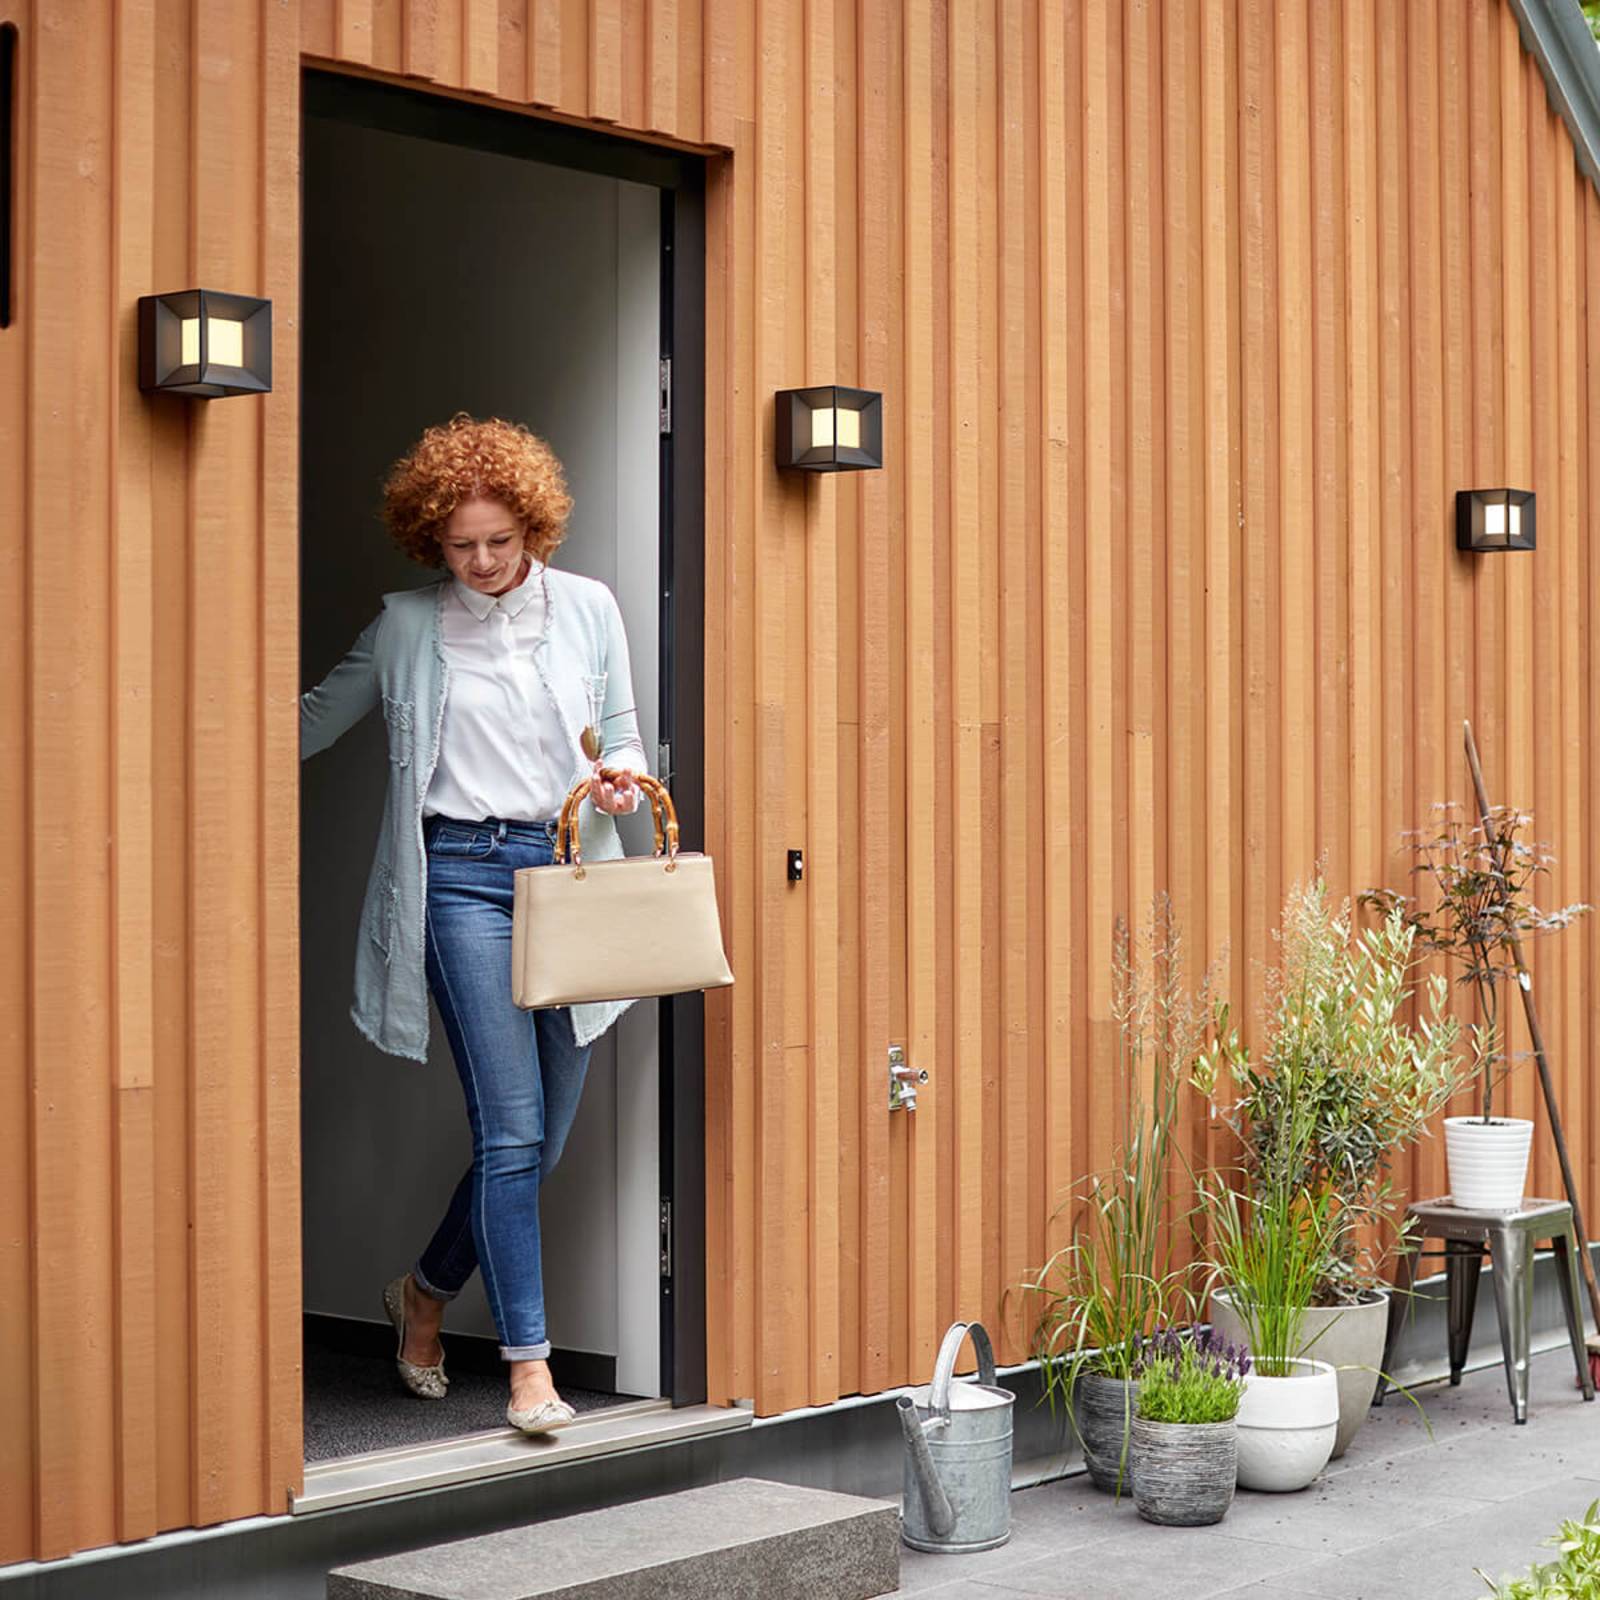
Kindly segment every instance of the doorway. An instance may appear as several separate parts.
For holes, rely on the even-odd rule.
[[[699,835],[703,273],[703,176],[695,159],[365,80],[314,71],[305,75],[303,166],[301,649],[303,685],[318,681],[375,613],[382,593],[433,581],[392,547],[376,513],[384,472],[426,426],[460,411],[513,418],[547,439],[564,463],[575,506],[556,564],[606,582],[617,596],[629,635],[641,732],[656,771],[668,769],[687,843]],[[384,1282],[411,1264],[470,1154],[458,1083],[436,1016],[426,1065],[384,1055],[359,1036],[348,1016],[356,922],[387,774],[381,721],[370,717],[301,772],[303,1274],[307,1461],[327,1460],[503,1426],[504,1381],[491,1317],[476,1278],[446,1314],[447,1402],[412,1402],[393,1379],[393,1335],[378,1303]],[[644,1397],[690,1403],[704,1398],[700,1000],[637,1004],[595,1047],[578,1122],[542,1196],[545,1280],[556,1381],[583,1414]],[[623,829],[630,854],[650,849],[648,817],[632,817]]]

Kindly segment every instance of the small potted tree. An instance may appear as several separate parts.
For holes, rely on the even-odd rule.
[[[1341,1456],[1368,1414],[1385,1342],[1388,1301],[1386,1266],[1399,1237],[1390,1167],[1463,1081],[1456,1022],[1449,1014],[1447,980],[1413,983],[1415,932],[1393,907],[1376,928],[1356,929],[1349,905],[1334,902],[1320,876],[1289,892],[1279,933],[1280,963],[1268,976],[1264,1045],[1258,1054],[1242,1047],[1221,1009],[1217,1034],[1195,1067],[1196,1086],[1215,1097],[1225,1069],[1237,1097],[1223,1112],[1243,1146],[1243,1176],[1248,1192],[1263,1194],[1277,1183],[1322,1199],[1317,1237],[1323,1249],[1300,1324],[1304,1346],[1293,1354],[1313,1353],[1339,1372],[1340,1424],[1332,1454]],[[1229,1338],[1246,1338],[1245,1322],[1226,1283],[1212,1297],[1212,1317]],[[1414,1025],[1405,1018],[1414,1000],[1420,1013]]]
[[[1434,887],[1433,904],[1385,890],[1370,891],[1362,898],[1388,915],[1402,916],[1421,949],[1444,956],[1457,968],[1460,983],[1474,990],[1479,1018],[1474,1030],[1478,1096],[1477,1114],[1444,1119],[1447,1168],[1454,1204],[1477,1209],[1514,1210],[1523,1200],[1533,1132],[1531,1120],[1495,1114],[1495,1096],[1513,1061],[1507,1047],[1509,985],[1518,982],[1517,950],[1522,940],[1561,930],[1591,908],[1581,903],[1543,912],[1532,900],[1532,885],[1554,862],[1544,848],[1527,840],[1532,816],[1508,807],[1493,808],[1485,824],[1464,822],[1455,803],[1436,804],[1434,828],[1405,835],[1414,858],[1414,872]]]
[[[1041,1364],[1047,1401],[1066,1408],[1083,1449],[1090,1478],[1101,1489],[1120,1492],[1127,1470],[1137,1387],[1135,1369],[1142,1339],[1184,1307],[1183,1275],[1171,1265],[1168,1198],[1174,1127],[1183,1080],[1205,1036],[1210,1009],[1209,974],[1194,993],[1185,986],[1183,945],[1169,899],[1160,894],[1137,942],[1119,918],[1113,948],[1113,1009],[1119,1028],[1123,1125],[1113,1165],[1077,1184],[1066,1202],[1072,1235],[1023,1287],[1037,1310],[1032,1344]]]
[[[1133,1499],[1141,1516],[1155,1524],[1198,1527],[1220,1521],[1233,1501],[1237,1472],[1237,1433],[1235,1421],[1250,1364],[1248,1353],[1208,1329],[1184,1331],[1162,1330],[1141,1346],[1137,1364],[1138,1398],[1130,1455]]]

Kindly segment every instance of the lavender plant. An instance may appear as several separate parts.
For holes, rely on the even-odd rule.
[[[1209,1326],[1198,1330],[1157,1329],[1153,1335],[1139,1340],[1133,1371],[1138,1383],[1138,1416],[1147,1421],[1184,1424],[1206,1424],[1230,1421],[1236,1416],[1251,1363],[1247,1351],[1226,1341]]]

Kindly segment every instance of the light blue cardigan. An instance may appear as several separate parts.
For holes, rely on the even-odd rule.
[[[389,774],[380,829],[359,922],[352,1017],[362,1034],[387,1053],[419,1060],[427,1059],[429,1016],[424,953],[427,860],[422,831],[423,805],[436,762],[450,675],[441,644],[440,611],[452,579],[383,596],[383,609],[337,666],[300,700],[302,760],[325,749],[380,703],[386,722]],[[534,649],[534,663],[573,753],[572,783],[591,770],[578,741],[588,713],[583,676],[606,672],[607,764],[643,771],[647,766],[638,732],[626,639],[619,607],[605,584],[547,568],[549,603],[544,634]],[[583,855],[598,861],[623,854],[615,823],[585,800],[579,820]],[[596,1039],[631,1002],[572,1006],[574,1035],[580,1045]]]

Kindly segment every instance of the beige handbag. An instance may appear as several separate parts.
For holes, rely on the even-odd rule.
[[[655,827],[655,854],[584,863],[579,845],[578,812],[591,784],[586,778],[571,790],[562,809],[552,865],[520,869],[515,873],[512,972],[514,1002],[527,1009],[658,996],[730,985],[734,981],[723,947],[711,856],[678,850],[679,823],[667,787],[648,775],[634,774],[652,808]]]

